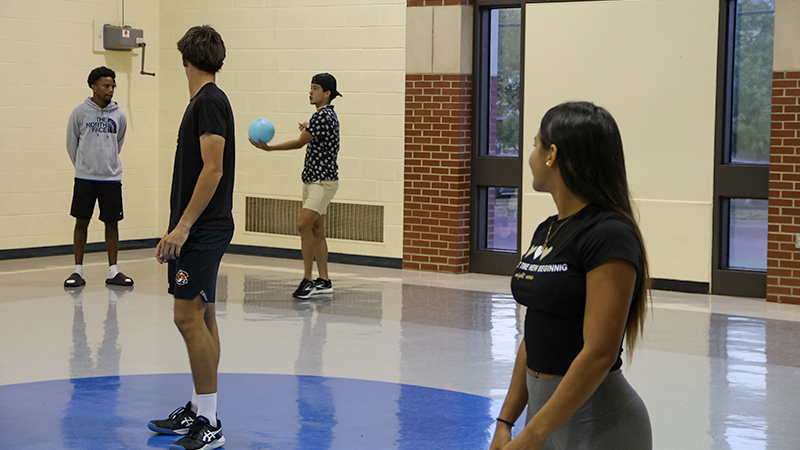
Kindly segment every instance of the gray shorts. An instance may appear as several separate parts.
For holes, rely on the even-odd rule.
[[[543,446],[543,450],[652,450],[652,434],[649,416],[643,401],[627,381],[619,369],[610,373],[588,400],[563,424],[550,435]],[[536,378],[527,373],[528,405],[527,423],[551,397],[562,378]]]

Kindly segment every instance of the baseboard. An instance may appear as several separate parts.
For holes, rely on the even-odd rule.
[[[337,253],[329,253],[327,262],[377,267],[402,269],[402,258],[393,258]],[[298,249],[291,249],[267,247],[231,244],[228,249],[228,253],[243,255],[281,258],[290,259],[302,259],[302,252]]]
[[[52,256],[69,255],[73,255],[73,245],[54,246],[14,249],[0,250],[0,260],[21,259]],[[145,239],[120,241],[119,246],[119,250],[129,250],[149,248],[155,248],[159,240],[156,237],[151,239]],[[87,243],[85,253],[90,253],[105,252],[106,248],[105,243],[101,242],[95,243]]]
[[[403,258],[394,258],[336,253],[329,253],[328,261],[332,263],[339,263],[365,266],[403,269]],[[0,260],[19,259],[73,254],[73,245],[68,245],[0,250]],[[302,256],[300,249],[291,249],[234,244],[229,246],[228,253],[243,255],[270,257],[301,260]],[[654,278],[651,281],[651,288],[655,290],[673,291],[686,293],[709,294],[710,283]],[[160,238],[145,239],[120,241],[120,250],[128,250],[150,248],[155,248]],[[105,243],[87,243],[85,253],[106,252]]]
[[[657,278],[653,278],[651,281],[651,289],[655,290],[672,291],[688,293],[704,294],[708,294],[710,289],[710,283],[677,280]]]

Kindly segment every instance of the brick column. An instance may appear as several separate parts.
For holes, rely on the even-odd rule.
[[[471,128],[472,104],[472,0],[407,0],[407,28],[406,59],[404,209],[403,268],[456,273],[466,272],[469,268]]]
[[[773,86],[770,153],[769,194],[767,277],[767,301],[785,303],[800,304],[800,249],[795,246],[796,235],[800,232],[800,72],[781,72],[775,71],[773,77]]]
[[[468,270],[469,254],[470,162],[471,148],[471,75],[406,75],[404,253],[404,268],[460,273]]]

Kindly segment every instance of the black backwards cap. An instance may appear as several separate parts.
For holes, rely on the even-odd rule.
[[[327,73],[321,73],[312,77],[311,83],[319,85],[325,91],[331,91],[330,101],[339,96],[343,95],[337,91],[336,86],[336,80],[331,74]]]

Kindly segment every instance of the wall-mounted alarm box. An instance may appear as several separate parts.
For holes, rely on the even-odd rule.
[[[143,30],[132,28],[128,26],[121,27],[108,24],[104,24],[103,29],[103,45],[106,50],[127,51],[141,47],[144,42],[143,34]]]

